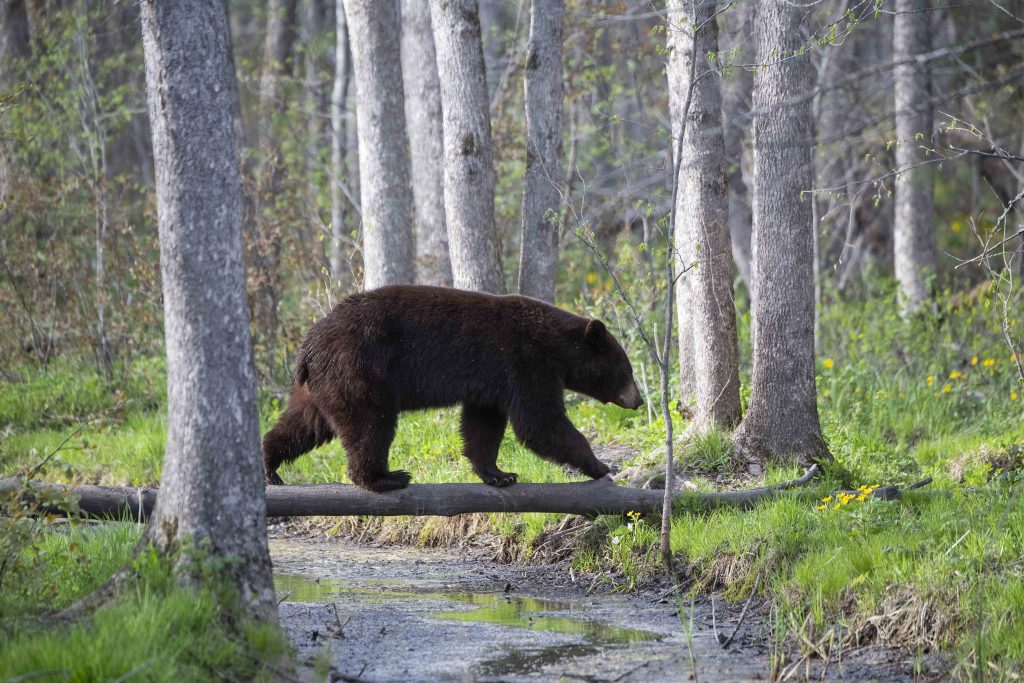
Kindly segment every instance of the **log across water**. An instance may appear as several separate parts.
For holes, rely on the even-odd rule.
[[[579,483],[516,484],[506,488],[496,488],[481,484],[458,483],[444,484],[413,484],[405,489],[384,493],[374,493],[346,484],[267,486],[267,516],[377,516],[424,515],[451,516],[467,513],[526,513],[531,512],[587,515],[660,512],[662,505],[663,491],[618,486],[608,477],[598,480]],[[158,489],[83,485],[71,486],[24,481],[13,477],[0,480],[0,497],[19,491],[36,500],[40,507],[55,514],[63,514],[63,501],[76,500],[79,512],[88,517],[143,520],[151,513],[157,499]],[[798,479],[771,486],[733,491],[704,493],[687,492],[678,494],[674,501],[691,509],[710,509],[718,506],[747,508],[783,490],[809,482],[817,470],[813,466]]]

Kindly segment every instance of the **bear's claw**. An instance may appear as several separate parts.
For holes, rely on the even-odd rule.
[[[495,470],[477,474],[486,485],[502,488],[510,486],[517,483],[518,477],[517,473],[511,472],[506,472],[496,469]]]
[[[265,474],[265,485],[284,485],[283,481],[276,471],[266,471]]]

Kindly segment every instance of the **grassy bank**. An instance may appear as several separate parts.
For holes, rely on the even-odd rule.
[[[777,635],[802,654],[824,654],[829,648],[877,643],[908,648],[911,653],[944,652],[957,676],[1010,679],[1024,668],[1024,568],[1024,505],[1018,493],[1024,476],[1024,424],[1012,361],[985,302],[965,308],[942,306],[940,315],[905,323],[895,318],[890,297],[881,296],[867,302],[829,306],[822,315],[818,367],[819,406],[823,430],[835,459],[815,488],[818,497],[795,496],[766,503],[749,512],[723,510],[703,515],[676,514],[672,540],[689,591],[722,591],[730,599],[744,600],[754,586],[771,600]],[[150,484],[158,481],[164,436],[162,363],[154,360],[139,363],[111,383],[67,360],[44,368],[18,367],[0,386],[0,472],[4,475],[36,465],[78,427],[85,425],[50,461],[43,476],[56,481]],[[658,573],[654,520],[606,517],[587,525],[554,515],[484,515],[458,520],[344,520],[343,525],[388,539],[432,543],[463,539],[467,533],[496,536],[506,556],[521,559],[569,558],[574,566],[625,590]],[[409,470],[417,482],[476,481],[462,457],[455,411],[432,411],[403,415],[391,456],[393,466]],[[664,425],[643,411],[631,412],[586,401],[571,401],[571,418],[595,443],[630,448],[635,455],[624,465],[656,461]],[[716,433],[680,445],[683,475],[704,490],[736,482],[728,434]],[[345,451],[334,442],[282,469],[288,483],[345,480]],[[527,452],[509,434],[502,446],[501,467],[518,472],[523,481],[566,481],[575,477]],[[889,484],[904,485],[928,476],[935,480],[926,491],[900,502],[824,499],[835,489]],[[267,428],[284,407],[268,390],[261,397],[262,424]],[[795,469],[771,466],[769,480],[792,478]]]
[[[175,583],[169,567],[150,553],[141,553],[134,561],[136,577],[115,602],[102,607],[84,619],[70,624],[56,621],[53,614],[98,587],[128,560],[138,539],[139,527],[130,523],[58,525],[32,530],[33,521],[21,519],[18,534],[12,534],[8,519],[0,521],[4,542],[3,590],[0,594],[0,675],[4,680],[105,681],[133,679],[170,682],[213,679],[245,681],[274,679],[274,665],[287,661],[288,647],[283,635],[273,626],[252,623],[239,611],[226,610],[220,606],[231,603],[230,594],[215,595],[216,585],[197,592]],[[8,542],[17,537],[21,542],[15,550]]]

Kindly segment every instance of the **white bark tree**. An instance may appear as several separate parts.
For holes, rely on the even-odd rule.
[[[412,219],[413,198],[410,185],[408,140],[406,132],[402,77],[399,53],[399,12],[394,2],[365,2],[361,0],[345,0],[344,4],[350,37],[356,93],[356,111],[361,199],[364,289],[372,289],[389,284],[414,282]]]
[[[692,429],[702,432],[714,426],[731,427],[740,420],[738,356],[732,280],[733,265],[729,232],[720,87],[715,64],[708,61],[705,55],[718,53],[718,26],[714,19],[717,3],[713,0],[670,0],[668,6],[671,55],[668,66],[669,94],[673,116],[680,116],[689,99],[678,177],[675,244],[678,256],[678,273],[693,265],[682,277],[688,280],[686,295],[677,297],[681,354],[692,349],[692,369],[695,409]],[[692,335],[692,340],[683,340],[684,335]],[[682,130],[681,122],[673,126]]]
[[[722,76],[722,94],[723,132],[728,194],[729,228],[733,257],[739,276],[747,288],[748,292],[752,290],[751,269],[751,247],[752,219],[749,182],[750,156],[748,133],[751,119],[752,72],[742,67],[735,67]],[[721,19],[727,47],[734,48],[750,41],[753,7],[747,3],[738,3],[723,14]],[[742,64],[753,60],[752,50],[741,50],[729,59],[730,63]]]
[[[144,537],[165,553],[194,551],[233,560],[222,565],[224,573],[232,577],[243,601],[265,618],[273,618],[276,607],[266,532],[264,491],[253,366],[242,254],[241,180],[235,119],[239,106],[226,5],[220,0],[142,1],[141,12],[148,102],[155,160],[161,272],[163,284],[168,387],[168,433],[159,500]],[[195,580],[185,560],[178,565],[185,582]]]
[[[331,279],[336,283],[346,281],[346,219],[349,200],[345,195],[344,188],[347,178],[348,126],[347,105],[350,86],[351,64],[347,23],[343,3],[338,0],[335,3],[336,20],[335,71],[331,99],[331,159],[330,182],[331,218],[331,240],[329,256]]]
[[[917,312],[930,300],[929,279],[934,273],[936,264],[933,243],[933,205],[934,167],[923,148],[931,139],[933,120],[931,97],[931,78],[929,65],[911,61],[899,62],[931,50],[931,3],[926,0],[897,0],[894,31],[894,57],[897,61],[894,75],[896,131],[897,135],[896,160],[898,172],[895,183],[894,261],[902,312],[907,315]]]
[[[493,169],[490,116],[477,0],[431,0],[431,16],[434,33],[443,115],[444,145],[444,186],[445,208],[454,285],[458,288],[496,293],[504,293],[499,243],[494,218],[494,191],[495,177]]]
[[[758,69],[754,81],[754,195],[753,276],[755,287],[752,305],[753,366],[748,410],[734,436],[737,449],[751,461],[754,472],[767,457],[804,464],[831,457],[821,434],[816,399],[814,344],[814,320],[813,241],[810,190],[813,176],[811,101],[804,96],[813,86],[813,68],[808,56],[800,53],[805,44],[803,21],[807,9],[786,0],[770,0],[758,5],[755,18]]]
[[[563,100],[562,43],[564,0],[531,0],[531,19],[524,78],[526,108],[527,142],[519,280],[519,293],[550,302],[554,302],[559,240],[557,218],[562,202],[558,187],[563,181],[562,158],[562,123]]]
[[[282,85],[293,73],[293,52],[296,32],[297,0],[271,0],[268,5],[263,60],[261,69],[257,131],[258,165],[257,169],[254,226],[256,230],[254,243],[250,245],[251,261],[256,270],[253,295],[255,326],[260,341],[266,349],[268,357],[273,358],[278,328],[278,307],[281,295],[281,275],[280,271],[281,243],[280,227],[274,213],[274,200],[279,191],[282,178],[280,137],[275,127],[275,119],[281,110]]]
[[[444,203],[444,176],[436,166],[444,154],[441,97],[430,12],[430,0],[407,0],[401,4],[402,25],[401,51],[403,80],[405,88],[405,111],[410,142],[412,187],[415,209],[415,253],[416,281],[421,284],[451,286],[452,281]]]

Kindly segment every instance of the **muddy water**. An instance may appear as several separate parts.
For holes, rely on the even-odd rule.
[[[343,543],[280,538],[271,540],[282,623],[302,659],[327,661],[338,675],[336,680],[391,681],[675,681],[696,680],[708,682],[765,680],[768,672],[768,656],[762,649],[737,644],[724,651],[715,640],[709,611],[703,606],[685,606],[681,618],[673,600],[586,591],[589,585],[578,585],[566,568],[514,567],[490,563],[462,552],[369,547]],[[731,632],[731,624],[718,624],[721,631]],[[309,680],[323,680],[308,669]]]

